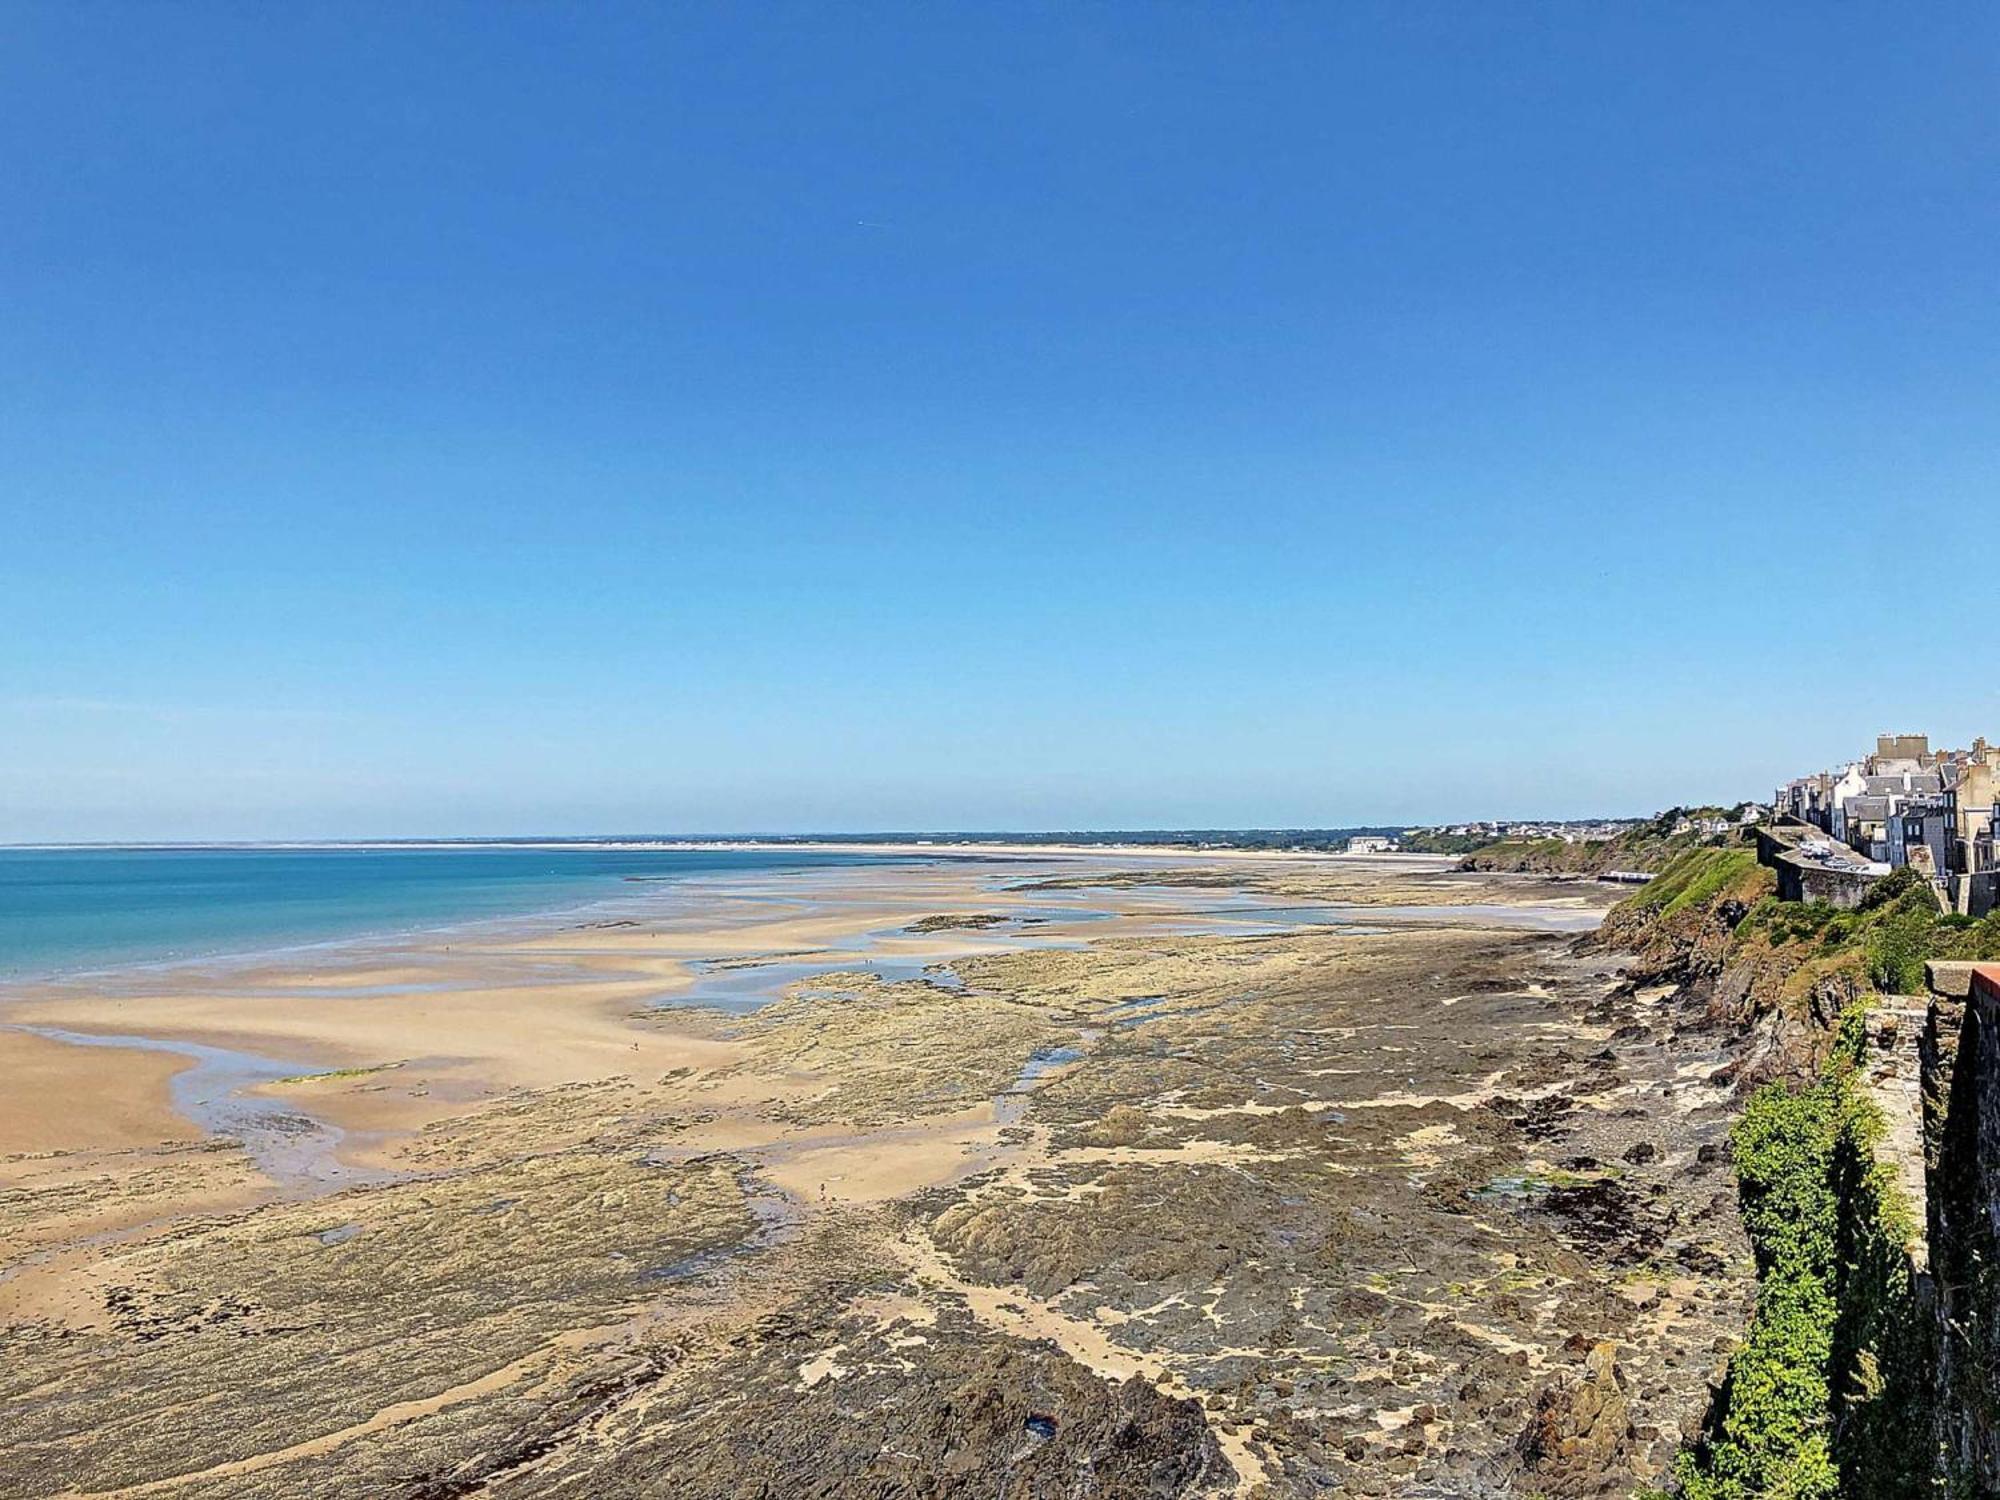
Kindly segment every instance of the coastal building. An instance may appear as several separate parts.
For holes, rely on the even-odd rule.
[[[1353,854],[1375,854],[1393,852],[1399,847],[1397,841],[1391,837],[1362,835],[1349,838],[1346,845],[1346,852]]]
[[[1967,759],[1945,769],[1943,795],[1951,825],[1950,837],[1952,846],[1949,868],[1956,873],[1972,874],[1992,865],[1994,804],[2000,801],[2000,776],[1994,761],[2000,758],[1981,738]]]
[[[1949,850],[1947,830],[1950,822],[1946,801],[1942,795],[1912,797],[1898,804],[1886,823],[1887,859],[1893,868],[1914,867],[1935,881],[1949,872]]]
[[[1784,814],[1799,822],[1810,824],[1826,831],[1832,831],[1833,788],[1836,778],[1828,771],[1791,781],[1780,794]]]
[[[1932,881],[1946,910],[1981,916],[2000,903],[2000,751],[1981,736],[1967,749],[1933,748],[1927,734],[1879,734],[1873,753],[1833,770],[1795,778],[1778,787],[1772,808],[1774,824],[1817,827],[1862,856],[1869,867],[1917,869]],[[1801,889],[1826,882],[1827,858],[1812,840],[1790,839],[1786,848],[1769,847],[1763,857],[1779,869],[1781,888]],[[1795,868],[1787,880],[1786,863],[1805,869],[1808,879]]]
[[[1934,764],[1928,734],[1885,734],[1878,736],[1876,752],[1868,758],[1867,769],[1870,774],[1887,774],[1899,771],[1919,771]]]
[[[1872,860],[1887,862],[1889,856],[1888,826],[1897,804],[1886,794],[1865,794],[1848,799],[1844,806],[1844,815],[1840,825],[1839,840]]]
[[[1810,819],[1844,842],[1848,842],[1846,805],[1850,800],[1866,793],[1868,777],[1861,763],[1857,762],[1844,767],[1827,783],[1826,820]]]
[[[1965,877],[1962,895],[1953,908],[1975,917],[1983,917],[2000,907],[2000,801],[1996,801],[1989,814],[1986,834],[1978,841],[1975,869]]]
[[[1826,774],[1823,818],[1807,818],[1839,840],[1875,859],[1902,864],[1895,851],[1900,847],[1900,831],[1890,824],[1913,801],[1940,797],[1945,789],[1943,772],[1925,767],[1916,756],[1877,756],[1843,767],[1838,775]],[[1877,743],[1911,749],[1923,736],[1884,737]]]

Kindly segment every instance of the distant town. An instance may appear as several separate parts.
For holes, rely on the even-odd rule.
[[[1460,855],[1482,868],[1550,868],[1592,873],[1604,879],[1642,878],[1684,847],[1748,836],[1757,842],[1759,860],[1777,872],[1779,897],[1852,909],[1873,885],[1900,870],[1912,870],[1929,883],[1944,914],[1980,918],[2000,906],[2000,854],[1996,854],[1995,828],[2000,826],[2000,752],[1981,737],[1964,749],[1933,749],[1926,734],[1883,734],[1870,754],[1782,784],[1769,805],[1745,802],[1730,808],[1675,808],[1649,820],[1473,821],[1426,828],[1357,831],[1337,846],[1354,855],[1421,853]],[[1618,868],[1609,862],[1622,858],[1633,868]]]

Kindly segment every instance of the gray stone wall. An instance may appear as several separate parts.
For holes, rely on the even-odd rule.
[[[1940,963],[1929,966],[1934,997],[1926,1030],[1925,1131],[1930,1157],[1926,1211],[1938,1330],[1937,1411],[1941,1444],[1950,1467],[1979,1494],[2000,1494],[2000,969]],[[1955,1016],[1958,1031],[1955,1048],[1949,1042]]]

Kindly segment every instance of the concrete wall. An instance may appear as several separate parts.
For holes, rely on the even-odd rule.
[[[1879,876],[1845,867],[1830,867],[1808,860],[1799,854],[1786,854],[1775,862],[1779,899],[1795,901],[1820,901],[1844,910],[1855,908]]]
[[[1779,899],[1794,901],[1822,901],[1842,909],[1852,909],[1883,872],[1864,871],[1845,866],[1830,866],[1796,853],[1801,840],[1824,838],[1822,832],[1808,825],[1787,823],[1757,826],[1753,831],[1759,862],[1777,873]]]
[[[1973,916],[1983,918],[2000,906],[2000,871],[1988,870],[1966,878],[1967,895],[1964,905],[1960,909]]]

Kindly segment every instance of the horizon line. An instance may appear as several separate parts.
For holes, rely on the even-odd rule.
[[[1025,840],[1144,838],[1161,840],[1205,836],[1325,836],[1424,831],[1473,825],[1542,824],[1557,826],[1647,822],[1661,813],[1558,817],[1516,816],[1320,825],[1236,825],[1012,829],[892,829],[860,831],[554,834],[309,836],[305,837],[51,839],[0,841],[0,850],[333,848],[452,847],[456,846],[545,847],[569,845],[612,845],[632,847],[700,847],[748,843],[771,844],[824,842],[854,844],[924,841],[978,844]]]

